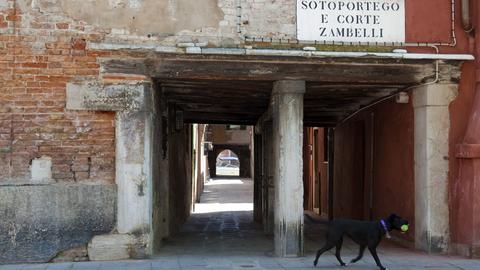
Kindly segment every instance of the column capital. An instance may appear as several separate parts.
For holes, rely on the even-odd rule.
[[[280,81],[275,81],[273,84],[273,90],[272,95],[285,94],[304,94],[306,90],[306,82],[302,80],[278,80]]]
[[[458,84],[433,84],[421,86],[417,88],[413,89],[413,107],[416,108],[428,106],[448,106],[456,97],[458,93]]]

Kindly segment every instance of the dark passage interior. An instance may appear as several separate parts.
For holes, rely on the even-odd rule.
[[[390,99],[384,107],[378,106],[356,115],[357,110],[400,91],[434,74],[431,61],[412,60],[407,64],[395,59],[356,59],[356,65],[348,58],[277,61],[268,57],[237,58],[199,57],[194,56],[170,58],[165,56],[154,71],[157,115],[161,125],[156,132],[162,138],[155,151],[161,151],[158,172],[161,177],[154,177],[154,189],[164,191],[154,195],[154,212],[153,225],[156,236],[156,250],[163,250],[162,241],[178,246],[187,242],[188,237],[198,238],[196,244],[206,246],[208,241],[219,241],[233,237],[238,240],[253,234],[252,240],[268,238],[268,245],[257,244],[262,248],[270,247],[274,230],[274,179],[272,171],[265,169],[272,166],[272,145],[261,126],[271,121],[272,93],[274,82],[281,80],[302,80],[307,83],[303,101],[303,208],[313,212],[324,218],[344,217],[362,219],[373,219],[385,214],[384,207],[375,201],[381,202],[385,197],[378,191],[389,183],[373,183],[376,157],[387,153],[376,151],[374,143],[383,141],[377,137],[385,124],[396,130],[408,125],[411,118],[409,105],[397,104]],[[214,205],[222,210],[216,214],[198,212],[206,205],[220,203],[211,201],[226,195],[231,200],[241,193],[246,186],[251,187],[252,212],[231,211],[235,206],[228,203],[224,206]],[[223,179],[225,172],[217,172],[217,162],[238,169],[238,178]],[[395,113],[410,117],[391,124],[389,118]],[[228,155],[220,162],[218,158],[224,150],[231,150],[237,156]],[[410,165],[402,163],[399,171]],[[243,184],[232,184],[240,180]],[[233,248],[239,243],[231,243]]]
[[[160,95],[163,121],[167,124],[163,133],[166,137],[169,174],[168,198],[170,224],[168,234],[159,248],[162,252],[233,252],[273,252],[273,223],[274,193],[271,172],[265,171],[265,164],[270,162],[265,155],[264,139],[255,134],[255,125],[268,111],[272,82],[187,80],[159,80],[156,85]],[[309,210],[325,218],[333,218],[335,208],[344,204],[357,205],[355,198],[332,208],[334,192],[329,170],[333,170],[333,138],[331,126],[349,113],[345,108],[354,108],[360,101],[366,104],[380,95],[358,87],[332,90],[329,86],[309,82],[305,99],[305,121],[303,150],[304,170],[304,209]],[[353,210],[351,217],[362,218],[363,213]],[[392,93],[395,89],[381,88],[383,95]],[[317,228],[307,230],[309,235],[319,232]],[[362,139],[353,145],[363,145]],[[351,158],[362,160],[362,155]],[[309,127],[316,124],[324,127]],[[349,99],[341,97],[345,94]]]
[[[246,178],[237,178],[229,177],[227,178],[213,178],[206,183],[204,191],[199,201],[195,206],[194,211],[176,235],[170,239],[162,250],[162,252],[190,255],[191,254],[195,255],[204,254],[214,254],[233,255],[249,253],[250,255],[272,251],[273,245],[271,239],[264,235],[260,224],[253,222],[253,180]]]

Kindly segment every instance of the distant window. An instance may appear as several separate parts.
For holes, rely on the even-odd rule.
[[[246,125],[226,125],[226,130],[246,130]]]

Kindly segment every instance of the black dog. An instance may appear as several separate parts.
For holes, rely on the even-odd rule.
[[[314,266],[316,266],[320,255],[334,247],[336,247],[335,255],[337,259],[342,266],[347,265],[341,260],[340,253],[343,241],[343,236],[346,235],[350,237],[353,241],[360,245],[360,250],[359,254],[356,258],[352,259],[351,263],[354,263],[360,260],[363,256],[365,248],[368,247],[378,267],[382,270],[386,269],[381,263],[377,254],[376,249],[382,238],[385,234],[389,238],[389,232],[395,229],[404,232],[408,231],[408,221],[400,217],[395,214],[391,214],[387,219],[383,219],[379,221],[363,221],[347,219],[337,219],[330,221],[322,221],[316,220],[307,214],[304,215],[314,223],[327,224],[328,226],[327,238],[325,246],[318,250],[314,262]]]

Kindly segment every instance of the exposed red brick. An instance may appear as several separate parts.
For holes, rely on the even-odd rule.
[[[24,63],[23,62],[22,67],[31,68],[47,68],[47,63]]]
[[[99,71],[98,57],[110,56],[117,53],[105,51],[89,51],[86,47],[87,42],[97,42],[102,40],[104,34],[92,32],[79,34],[78,31],[85,31],[85,27],[79,23],[55,22],[44,20],[48,17],[38,16],[29,22],[29,35],[15,34],[0,34],[0,181],[12,179],[28,179],[31,159],[44,155],[52,156],[53,164],[52,171],[54,179],[59,182],[86,181],[100,181],[113,182],[115,174],[115,143],[114,112],[69,111],[65,109],[66,98],[65,93],[66,84],[77,77],[98,77]],[[23,19],[22,11],[11,9],[0,15],[0,28],[20,26],[17,22]],[[73,39],[70,31],[76,31]],[[48,39],[46,43],[41,42]]]
[[[71,48],[75,50],[85,50],[86,48],[86,40],[82,38],[72,38],[71,44]]]
[[[67,23],[57,23],[56,25],[57,29],[67,29],[69,28],[69,24]]]
[[[16,15],[10,14],[12,15],[7,15],[6,18],[7,21],[21,21],[21,16],[17,15]]]

